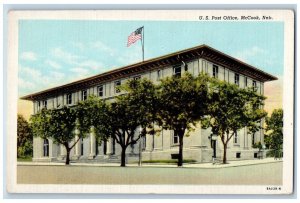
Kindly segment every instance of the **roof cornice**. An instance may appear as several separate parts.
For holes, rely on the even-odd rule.
[[[178,63],[182,61],[190,61],[197,58],[203,58],[236,72],[247,76],[262,82],[277,80],[276,77],[269,74],[241,61],[230,56],[206,45],[202,45],[183,50],[165,55],[129,65],[90,77],[59,86],[28,95],[21,97],[21,99],[28,100],[34,100],[58,95],[62,93],[71,92],[80,89],[88,88],[99,84],[123,78],[142,73],[147,71],[161,68],[172,65]]]

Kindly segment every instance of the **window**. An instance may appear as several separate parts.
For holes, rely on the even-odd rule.
[[[245,77],[245,87],[249,86],[248,85],[248,79],[249,78]]]
[[[252,85],[253,89],[256,90],[257,88],[257,83],[254,79],[252,83]]]
[[[97,87],[98,91],[98,96],[100,97],[104,96],[103,86],[102,85]]]
[[[67,94],[67,103],[68,105],[72,104],[72,94],[70,93],[71,94]]]
[[[144,151],[146,148],[146,136],[143,136],[142,139],[142,150]]]
[[[161,70],[157,70],[157,80],[158,82],[161,78]]]
[[[41,103],[42,102],[38,101],[37,108],[38,111],[40,111],[41,107]]]
[[[87,98],[87,90],[82,90],[82,94],[81,97],[82,95],[82,99],[84,102]]]
[[[239,152],[236,153],[236,158],[241,158],[241,153]]]
[[[121,81],[116,81],[115,84],[115,93],[120,93],[119,85],[120,86],[121,85]]]
[[[47,100],[44,100],[43,103],[43,108],[47,109]]]
[[[237,131],[234,135],[234,140],[233,138],[234,144],[236,144],[238,143],[238,136]]]
[[[81,138],[81,156],[83,156],[84,152],[84,147],[83,138]]]
[[[103,143],[103,154],[106,155],[107,153],[107,143],[106,139]]]
[[[142,78],[141,77],[139,74],[139,76],[135,76],[134,79],[134,80],[138,80]]]
[[[188,71],[188,64],[187,64],[183,62],[184,66],[184,70],[187,71]]]
[[[239,85],[239,74],[235,73],[235,75],[234,80],[235,78],[234,82],[238,87]]]
[[[115,138],[113,138],[112,143],[112,154],[114,155],[116,153],[116,149],[115,144],[116,143]]]
[[[181,77],[181,64],[180,64],[173,66],[173,75],[177,77]]]
[[[173,140],[173,141],[174,146],[175,144],[179,144],[179,136],[177,134],[176,135],[174,131],[171,131],[171,136]]]
[[[48,157],[49,155],[49,143],[48,139],[44,139],[43,148],[43,155],[44,157]]]
[[[217,65],[213,65],[213,76],[214,78],[218,78],[218,66]]]
[[[99,148],[98,150],[99,143],[97,137],[95,140],[95,155],[97,156],[99,153]]]
[[[60,101],[57,96],[56,99],[56,107],[59,108],[61,106]]]
[[[253,132],[252,137],[252,145],[256,144],[255,143],[255,134]]]
[[[258,153],[254,153],[254,158],[258,158]]]

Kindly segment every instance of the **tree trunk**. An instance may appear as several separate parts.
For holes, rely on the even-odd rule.
[[[70,164],[70,149],[68,148],[66,148],[66,152],[67,152],[66,156],[66,160],[65,164],[68,165]]]
[[[123,147],[122,145],[121,158],[121,167],[125,167],[126,165],[126,147]]]
[[[183,134],[181,133],[177,134],[179,135],[179,153],[178,162],[178,166],[182,166],[183,162]]]
[[[224,148],[223,155],[223,164],[226,164],[227,162],[227,144],[223,144]]]

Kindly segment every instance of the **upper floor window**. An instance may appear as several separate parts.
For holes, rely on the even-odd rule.
[[[37,106],[37,110],[40,111],[41,107],[41,103],[42,102],[38,101]]]
[[[240,79],[239,74],[235,73],[234,79],[234,83],[238,86],[239,86],[239,77]]]
[[[44,100],[43,103],[43,108],[47,109],[47,100]]]
[[[99,97],[103,97],[104,95],[103,86],[102,85],[97,87],[98,91],[98,95]]]
[[[185,72],[186,71],[188,71],[188,64],[187,64],[183,62]]]
[[[56,107],[59,108],[61,106],[60,101],[57,96],[56,99]]]
[[[70,93],[68,94],[67,95],[67,104],[70,105],[72,104],[72,94]]]
[[[213,65],[213,76],[214,78],[218,78],[218,66],[217,65]]]
[[[87,98],[87,90],[82,90],[82,94],[81,97],[82,95],[82,99],[84,102]]]
[[[257,83],[254,79],[252,83],[252,87],[256,89],[257,87]]]
[[[173,68],[173,75],[177,77],[181,77],[181,64],[176,64],[178,65],[174,65]]]
[[[233,140],[234,144],[237,144],[238,142],[238,136],[237,132],[235,133],[234,134],[234,139]]]
[[[139,74],[139,76],[135,76],[134,79],[134,80],[138,80],[142,78],[141,77]]]
[[[157,80],[158,82],[161,78],[161,70],[157,70]]]
[[[120,93],[120,89],[119,88],[121,85],[121,81],[116,81],[115,84],[115,93]]]
[[[249,78],[245,77],[245,87],[249,86],[248,85],[248,79]]]

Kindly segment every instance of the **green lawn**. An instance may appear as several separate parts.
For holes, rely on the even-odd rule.
[[[31,162],[32,161],[32,157],[21,157],[16,159],[18,160],[16,161],[21,162]]]
[[[178,162],[178,160],[176,159],[172,159],[174,160],[146,160],[141,162],[144,163],[168,163],[166,164],[170,163],[174,163],[174,164]],[[185,159],[184,161],[183,159],[183,163],[196,163],[196,160],[189,159]]]

